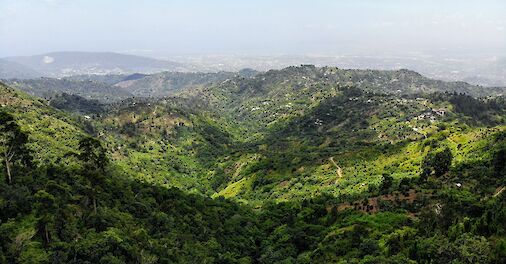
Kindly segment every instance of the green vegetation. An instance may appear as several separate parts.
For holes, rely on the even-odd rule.
[[[15,79],[9,81],[8,84],[13,87],[24,91],[32,95],[50,99],[51,98],[56,96],[61,93],[64,93],[78,95],[88,99],[99,99],[104,102],[111,102],[131,97],[131,94],[126,91],[117,88],[108,84],[93,80],[56,79],[48,78],[41,78],[37,79],[19,80]]]
[[[228,76],[227,80],[207,81],[211,76],[185,75],[174,97],[152,98],[135,98],[103,104],[73,95],[60,95],[46,102],[0,84],[0,162],[0,263],[502,263],[506,256],[506,214],[504,189],[506,184],[506,103],[501,96],[478,98],[462,94],[471,91],[471,95],[493,95],[497,90],[480,91],[474,86],[428,80],[410,71],[360,71],[302,66],[276,71]],[[147,76],[134,76],[126,82],[143,80]],[[155,89],[160,92],[172,87],[162,85]],[[83,75],[75,81],[87,82]],[[177,74],[164,74],[176,79]]]

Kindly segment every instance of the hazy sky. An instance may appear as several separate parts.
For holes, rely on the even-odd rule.
[[[284,54],[320,54],[335,55],[355,53],[367,54],[424,52],[431,54],[450,51],[455,53],[472,55],[480,53],[506,55],[506,0],[453,1],[449,0],[428,1],[374,0],[309,0],[305,1],[291,0],[252,0],[248,1],[234,0],[146,0],[142,1],[122,0],[0,0],[0,56],[29,55],[55,51],[112,51],[145,54],[218,53],[235,53],[255,55]]]

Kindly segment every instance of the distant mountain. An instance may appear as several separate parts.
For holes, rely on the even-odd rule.
[[[42,74],[47,77],[57,77],[88,74],[116,74],[145,73],[151,73],[163,71],[186,71],[185,65],[175,62],[155,59],[137,56],[106,52],[55,52],[40,55],[30,56],[4,58],[4,60],[22,65]]]
[[[318,92],[326,94],[335,93],[335,86],[352,86],[368,92],[403,95],[438,92],[450,92],[463,93],[476,97],[482,97],[505,94],[506,87],[484,87],[463,82],[448,82],[431,79],[410,70],[404,70],[389,71],[342,69],[331,67],[316,67],[312,65],[304,65],[299,67],[290,67],[280,70],[273,70],[266,72],[258,72],[250,70],[244,70],[237,72],[200,73],[186,72],[164,72],[146,75],[139,73],[130,74],[80,75],[58,78],[13,79],[6,82],[11,85],[30,94],[48,98],[60,93],[65,93],[82,96],[87,99],[95,99],[105,103],[124,99],[130,97],[161,97],[172,96],[179,94],[198,95],[202,98],[208,98],[228,109],[234,114],[243,112],[247,115],[252,113],[243,106],[251,104],[251,108],[257,108],[260,103],[267,101],[279,102],[279,107],[294,101],[307,100],[307,92]],[[222,92],[229,93],[229,102],[222,97]],[[287,94],[280,98],[279,94]]]
[[[271,126],[277,126],[281,123],[306,113],[308,109],[312,109],[320,105],[322,101],[337,96],[345,92],[354,93],[355,89],[370,94],[385,94],[391,96],[402,96],[421,97],[434,92],[465,94],[475,97],[483,97],[506,94],[506,87],[483,87],[461,82],[448,82],[430,79],[410,70],[387,71],[369,70],[341,69],[333,67],[316,67],[312,65],[303,65],[299,67],[290,67],[280,70],[272,70],[264,73],[260,73],[251,78],[237,77],[195,89],[186,89],[180,92],[180,96],[194,97],[206,101],[208,105],[221,110],[220,115],[224,115],[237,118],[235,121],[244,123],[249,129],[261,131]],[[361,92],[356,92],[358,97]],[[353,100],[354,96],[348,96]],[[350,90],[344,89],[347,86]]]
[[[449,92],[464,93],[476,97],[483,97],[493,95],[502,95],[506,92],[506,87],[484,87],[463,82],[447,82],[428,78],[416,72],[404,69],[392,71],[345,69],[341,69],[333,67],[316,67],[312,65],[303,65],[299,67],[292,66],[279,70],[271,70],[267,72],[258,74],[250,78],[237,77],[224,82],[214,87],[208,87],[203,91],[204,95],[214,94],[222,103],[221,93],[230,93],[232,101],[240,106],[246,101],[255,100],[262,102],[266,100],[281,101],[280,94],[286,94],[286,103],[306,97],[308,92],[333,93],[336,86],[352,86],[368,92],[392,94],[414,94],[438,92]]]
[[[122,81],[126,81],[137,80],[145,77],[149,75],[146,74],[136,73],[129,75],[125,77]]]
[[[240,76],[241,74],[229,72],[207,73],[192,73],[170,72],[164,72],[145,76],[134,74],[126,77],[123,81],[117,83],[115,86],[122,88],[123,90],[136,96],[159,97],[167,96],[184,89],[202,87],[209,84],[226,81],[225,80]]]
[[[14,78],[23,79],[36,78],[41,76],[41,74],[34,70],[21,64],[3,59],[0,59],[0,79],[9,79]]]
[[[129,77],[130,75],[124,74],[111,74],[101,75],[91,74],[88,74],[84,75],[76,75],[64,77],[62,79],[72,80],[77,81],[92,81],[104,83],[108,85],[113,85],[124,80],[124,79]],[[132,75],[136,75],[137,74],[132,74]]]
[[[142,97],[160,97],[171,96],[178,92],[185,90],[191,90],[220,83],[226,80],[234,78],[243,78],[240,76],[250,76],[257,73],[250,71],[242,71],[238,73],[229,72],[205,73],[162,72],[148,75],[148,74],[135,73],[127,75],[125,74],[118,74],[94,75],[92,74],[53,78],[46,77],[29,79],[11,79],[4,81],[8,84],[27,93],[40,97],[51,98],[62,93],[72,95],[77,95],[86,99],[93,99],[102,102],[111,102],[135,96]]]
[[[31,95],[46,98],[51,98],[59,94],[64,93],[74,95],[78,95],[87,99],[96,99],[102,102],[109,102],[124,99],[133,96],[129,93],[121,89],[102,82],[91,80],[74,80],[63,78],[37,78],[39,79],[17,80],[19,79],[8,80],[6,83],[13,87],[21,90]]]

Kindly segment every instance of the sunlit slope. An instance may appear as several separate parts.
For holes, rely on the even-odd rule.
[[[6,111],[14,115],[22,130],[28,133],[29,137],[29,145],[32,152],[35,162],[42,164],[56,162],[60,161],[67,154],[74,151],[80,139],[85,133],[76,119],[47,105],[46,101],[29,96],[22,92],[13,89],[5,85],[0,83],[0,103],[3,111]]]
[[[436,100],[432,97],[400,98],[393,96],[364,93],[358,96],[340,95],[326,100],[306,114],[292,120],[280,128],[272,129],[259,140],[243,144],[235,154],[235,159],[224,160],[219,164],[230,183],[217,194],[227,197],[248,197],[248,199],[278,199],[283,200],[324,194],[337,195],[358,195],[378,186],[383,174],[391,175],[396,180],[418,177],[421,173],[420,166],[423,158],[431,150],[435,151],[447,147],[451,148],[455,156],[454,163],[483,158],[484,153],[479,151],[492,145],[493,134],[504,129],[500,111],[489,113],[493,125],[482,123],[485,119],[479,121],[454,110],[455,106],[447,101]]]

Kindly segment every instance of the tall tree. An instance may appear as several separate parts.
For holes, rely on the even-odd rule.
[[[87,137],[82,139],[79,143],[79,147],[80,153],[77,157],[82,161],[83,165],[84,174],[90,182],[91,186],[91,194],[90,194],[93,204],[93,208],[96,215],[97,212],[97,195],[99,191],[99,187],[104,180],[105,169],[108,163],[108,159],[106,154],[106,150],[102,146],[100,141],[91,137]]]
[[[35,201],[34,205],[36,214],[39,219],[39,224],[45,240],[46,244],[50,244],[49,226],[54,224],[57,205],[55,197],[51,194],[44,190],[40,190],[34,195]]]
[[[393,184],[393,177],[388,174],[384,173],[382,176],[382,179],[380,187],[380,191],[383,193],[388,193]]]
[[[495,176],[499,178],[502,176],[506,175],[506,147],[502,147],[502,148],[495,152],[493,158],[493,164]]]
[[[441,151],[436,153],[434,156],[433,166],[435,175],[438,177],[443,175],[447,172],[448,172],[451,166],[452,161],[453,157],[451,150],[447,147],[445,149]]]
[[[447,147],[441,151],[435,152],[431,152],[426,155],[422,163],[422,171],[421,178],[425,180],[427,177],[433,173],[437,177],[441,176],[448,172],[451,166],[452,161],[453,157],[451,150]]]
[[[6,171],[8,183],[12,184],[13,167],[13,163],[18,160],[26,165],[30,164],[30,155],[28,150],[26,147],[26,143],[28,142],[28,138],[27,134],[22,131],[19,126],[14,119],[12,115],[3,111],[0,111],[0,154],[4,164]]]

